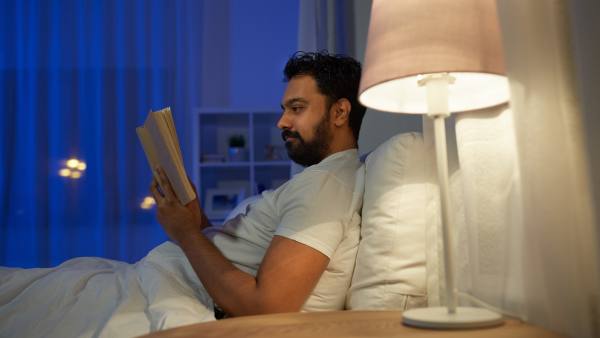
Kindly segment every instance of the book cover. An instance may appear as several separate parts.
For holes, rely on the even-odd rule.
[[[149,112],[149,113],[143,125],[135,129],[149,164],[153,173],[156,166],[160,166],[164,169],[167,176],[179,201],[184,205],[193,200],[196,196],[186,174],[174,122],[170,108],[165,108],[159,111]]]

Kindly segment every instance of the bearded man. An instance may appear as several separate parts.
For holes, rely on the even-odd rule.
[[[360,229],[360,210],[362,203],[362,169],[357,152],[357,141],[365,108],[358,103],[357,96],[361,72],[360,63],[350,57],[325,53],[299,53],[292,56],[286,65],[284,72],[287,85],[281,105],[283,111],[277,125],[280,129],[290,158],[306,168],[276,190],[263,192],[261,198],[246,207],[245,211],[221,226],[212,227],[196,199],[185,206],[179,203],[163,171],[159,168],[151,186],[152,193],[157,202],[157,217],[167,234],[181,249],[210,299],[206,307],[213,308],[218,319],[223,315],[234,316],[293,311],[338,310],[343,308],[346,292],[349,287],[358,245]]]
[[[135,264],[93,257],[82,257],[69,260],[54,268],[36,269],[0,268],[0,336],[57,337],[130,337],[168,328],[231,316],[294,311],[338,310],[343,309],[354,266],[359,239],[364,171],[357,155],[357,139],[365,109],[356,101],[361,71],[359,62],[351,58],[323,53],[296,53],[288,62],[284,70],[287,86],[281,104],[283,110],[278,124],[290,158],[306,168],[276,190],[265,192],[242,212],[221,226],[212,227],[196,199],[184,206],[178,201],[163,170],[159,168],[150,188],[157,203],[158,220],[172,241],[160,245]]]

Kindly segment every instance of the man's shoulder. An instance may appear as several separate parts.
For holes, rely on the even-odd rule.
[[[332,158],[327,158],[318,164],[306,168],[300,173],[296,175],[287,182],[287,189],[297,190],[294,188],[312,189],[309,187],[314,187],[314,189],[318,189],[324,185],[339,185],[344,186],[352,190],[354,186],[354,184],[358,170],[362,165],[355,152],[342,154],[338,153],[333,155],[339,155]]]

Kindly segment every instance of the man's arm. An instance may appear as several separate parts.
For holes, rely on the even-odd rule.
[[[159,169],[158,174],[164,197],[158,192],[156,179],[154,180],[151,189],[158,206],[158,217],[159,221],[171,239],[179,244],[199,278],[212,298],[227,313],[234,316],[265,313],[299,311],[315,286],[329,262],[329,258],[320,252],[308,246],[281,236],[275,236],[266,252],[256,277],[242,271],[237,268],[223,256],[221,252],[200,231],[209,224],[196,199],[185,206],[181,205],[174,193],[164,171]]]

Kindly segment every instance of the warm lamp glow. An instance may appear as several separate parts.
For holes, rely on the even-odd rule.
[[[62,168],[64,169],[59,170],[59,175],[63,177],[69,177],[71,174],[71,170],[66,168]]]
[[[152,197],[148,196],[146,196],[140,204],[140,208],[141,208],[145,210],[151,209],[156,203],[154,199]]]
[[[79,162],[76,158],[72,158],[66,161],[66,166],[69,168],[74,169],[78,167],[79,163]]]
[[[448,107],[450,113],[476,110],[501,104],[508,101],[509,89],[506,77],[497,12],[494,0],[373,0],[364,68],[359,91],[359,101],[367,107],[386,112],[428,114],[425,86],[419,86],[419,77],[427,74],[448,73],[456,80],[448,87]]]
[[[59,176],[74,179],[78,179],[82,177],[84,171],[87,167],[86,163],[74,157],[72,157],[64,162],[65,167],[59,170]]]
[[[509,98],[509,90],[506,77],[494,74],[474,73],[449,73],[456,81],[448,88],[449,93],[449,112],[461,112],[480,109],[501,104],[507,102]],[[381,111],[399,113],[407,113],[426,114],[428,111],[425,87],[419,86],[418,81],[421,75],[407,77],[390,80],[366,89],[360,96],[360,102],[366,106]]]

